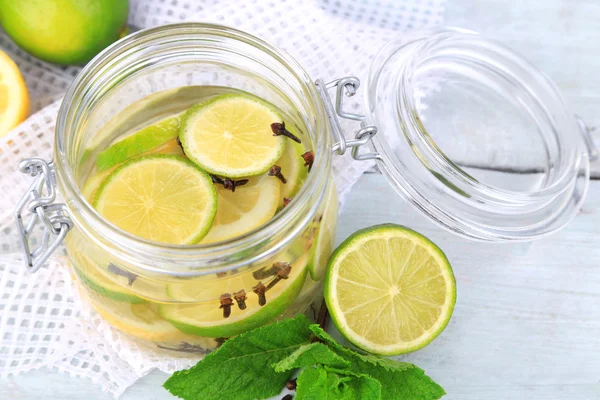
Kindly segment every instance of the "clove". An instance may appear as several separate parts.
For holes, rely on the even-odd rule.
[[[223,318],[228,318],[231,314],[231,308],[234,303],[232,297],[231,299],[231,294],[227,293],[221,295],[219,299],[220,301],[220,309],[223,309]]]
[[[288,263],[281,262],[283,263],[276,263],[280,265],[278,265],[277,275],[275,277],[268,285],[266,289],[267,290],[269,290],[274,287],[277,283],[283,279],[288,279],[292,269],[291,265]]]
[[[266,288],[262,282],[260,282],[255,286],[253,287],[253,291],[258,297],[258,302],[260,306],[264,306],[266,303],[266,297],[265,293],[267,289]]]
[[[177,144],[178,144],[181,149],[182,152],[185,156],[185,151],[183,147],[182,143],[179,137],[179,135],[176,139]]]
[[[283,207],[285,207],[291,202],[292,198],[283,198]]]
[[[243,289],[239,291],[234,293],[233,296],[240,310],[245,310],[247,306],[246,303],[247,298],[245,290],[243,290]]]
[[[217,348],[223,345],[228,338],[224,337],[217,337],[219,338],[215,338],[215,340],[217,344]]]
[[[277,177],[283,184],[286,184],[287,182],[286,178],[285,178],[281,172],[281,167],[277,165],[273,165],[270,169],[268,175]]]
[[[288,390],[292,390],[292,391],[296,390],[297,384],[297,379],[291,379],[286,383],[286,387]]]
[[[125,270],[110,262],[107,268],[108,271],[113,273],[116,275],[125,277],[128,281],[128,286],[132,286],[134,282],[137,278],[138,276],[135,274]]]
[[[273,136],[280,136],[282,135],[287,137],[293,140],[298,143],[301,143],[301,140],[296,136],[290,132],[285,128],[285,122],[280,122],[282,123],[275,122],[270,125],[273,133]]]
[[[304,153],[300,156],[303,158],[305,162],[304,166],[308,166],[308,172],[310,172],[313,164],[314,162],[314,155],[313,151],[309,151]]]
[[[237,187],[242,186],[248,183],[249,179],[243,179],[235,181],[229,178],[227,178],[223,179],[219,177],[214,175],[210,175],[212,180],[214,184],[219,184],[223,185],[224,189],[233,191],[234,192]]]
[[[210,351],[199,345],[196,345],[185,342],[181,342],[177,347],[172,347],[164,346],[160,344],[156,344],[157,347],[163,349],[180,352],[206,354]]]

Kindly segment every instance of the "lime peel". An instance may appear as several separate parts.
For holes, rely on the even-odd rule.
[[[417,350],[427,345],[442,332],[450,320],[456,299],[456,284],[450,264],[442,251],[427,238],[414,231],[399,225],[385,224],[364,229],[354,233],[335,250],[329,261],[325,281],[325,299],[335,325],[347,340],[363,350],[380,355],[399,355]]]

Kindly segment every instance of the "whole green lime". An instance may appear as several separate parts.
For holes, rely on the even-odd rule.
[[[9,36],[21,47],[31,54],[43,60],[60,64],[81,64],[90,60],[103,49],[118,39],[121,33],[126,27],[129,7],[128,0],[0,0],[0,23]]]

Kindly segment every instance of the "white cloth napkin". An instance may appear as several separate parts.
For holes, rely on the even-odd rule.
[[[0,378],[45,366],[88,378],[116,397],[137,380],[155,368],[169,372],[192,365],[196,360],[168,357],[118,332],[96,315],[79,297],[60,251],[36,274],[26,274],[19,248],[13,213],[14,207],[31,182],[16,170],[21,158],[36,156],[51,159],[55,121],[61,97],[78,71],[79,67],[59,67],[39,61],[20,50],[0,30],[0,49],[7,52],[18,64],[26,79],[32,102],[32,116],[0,141],[0,299]],[[218,23],[235,27],[266,39],[289,52],[305,67],[314,79],[322,78],[326,81],[349,74],[358,76],[363,82],[370,62],[374,54],[386,41],[408,29],[439,25],[442,21],[444,0],[327,0],[299,1],[285,0],[215,1],[207,0],[131,0],[129,23],[135,27],[144,28],[186,20]],[[341,200],[361,174],[373,164],[357,162],[348,157],[334,157],[334,173]],[[353,136],[355,127],[346,126],[348,138]],[[359,102],[350,105],[359,109]]]

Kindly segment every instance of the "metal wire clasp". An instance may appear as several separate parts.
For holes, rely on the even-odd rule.
[[[377,132],[377,127],[372,125],[367,125],[365,116],[344,111],[343,102],[345,97],[351,97],[355,95],[360,85],[360,80],[352,75],[344,78],[337,79],[328,83],[324,83],[321,79],[316,79],[315,84],[323,101],[326,113],[328,117],[334,138],[336,142],[333,146],[333,151],[340,155],[344,155],[348,148],[352,148],[352,157],[357,160],[366,160],[379,159],[379,154],[375,152],[365,153],[359,153],[360,147],[367,144]],[[345,119],[352,120],[360,122],[360,128],[355,135],[355,139],[350,140],[346,140],[344,136],[340,121],[338,117]],[[336,94],[335,107],[327,90],[336,88]]]
[[[66,205],[61,203],[54,203],[56,196],[56,185],[55,174],[52,161],[48,162],[38,158],[29,158],[23,160],[19,165],[19,171],[36,178],[19,202],[15,211],[22,247],[25,257],[28,271],[34,273],[42,266],[63,240],[73,224],[66,211]],[[31,233],[39,220],[43,225],[43,234],[41,243],[31,251],[30,245]],[[28,216],[23,215],[25,210],[29,211]],[[55,238],[50,241],[51,235]],[[27,216],[28,221],[24,222]]]

